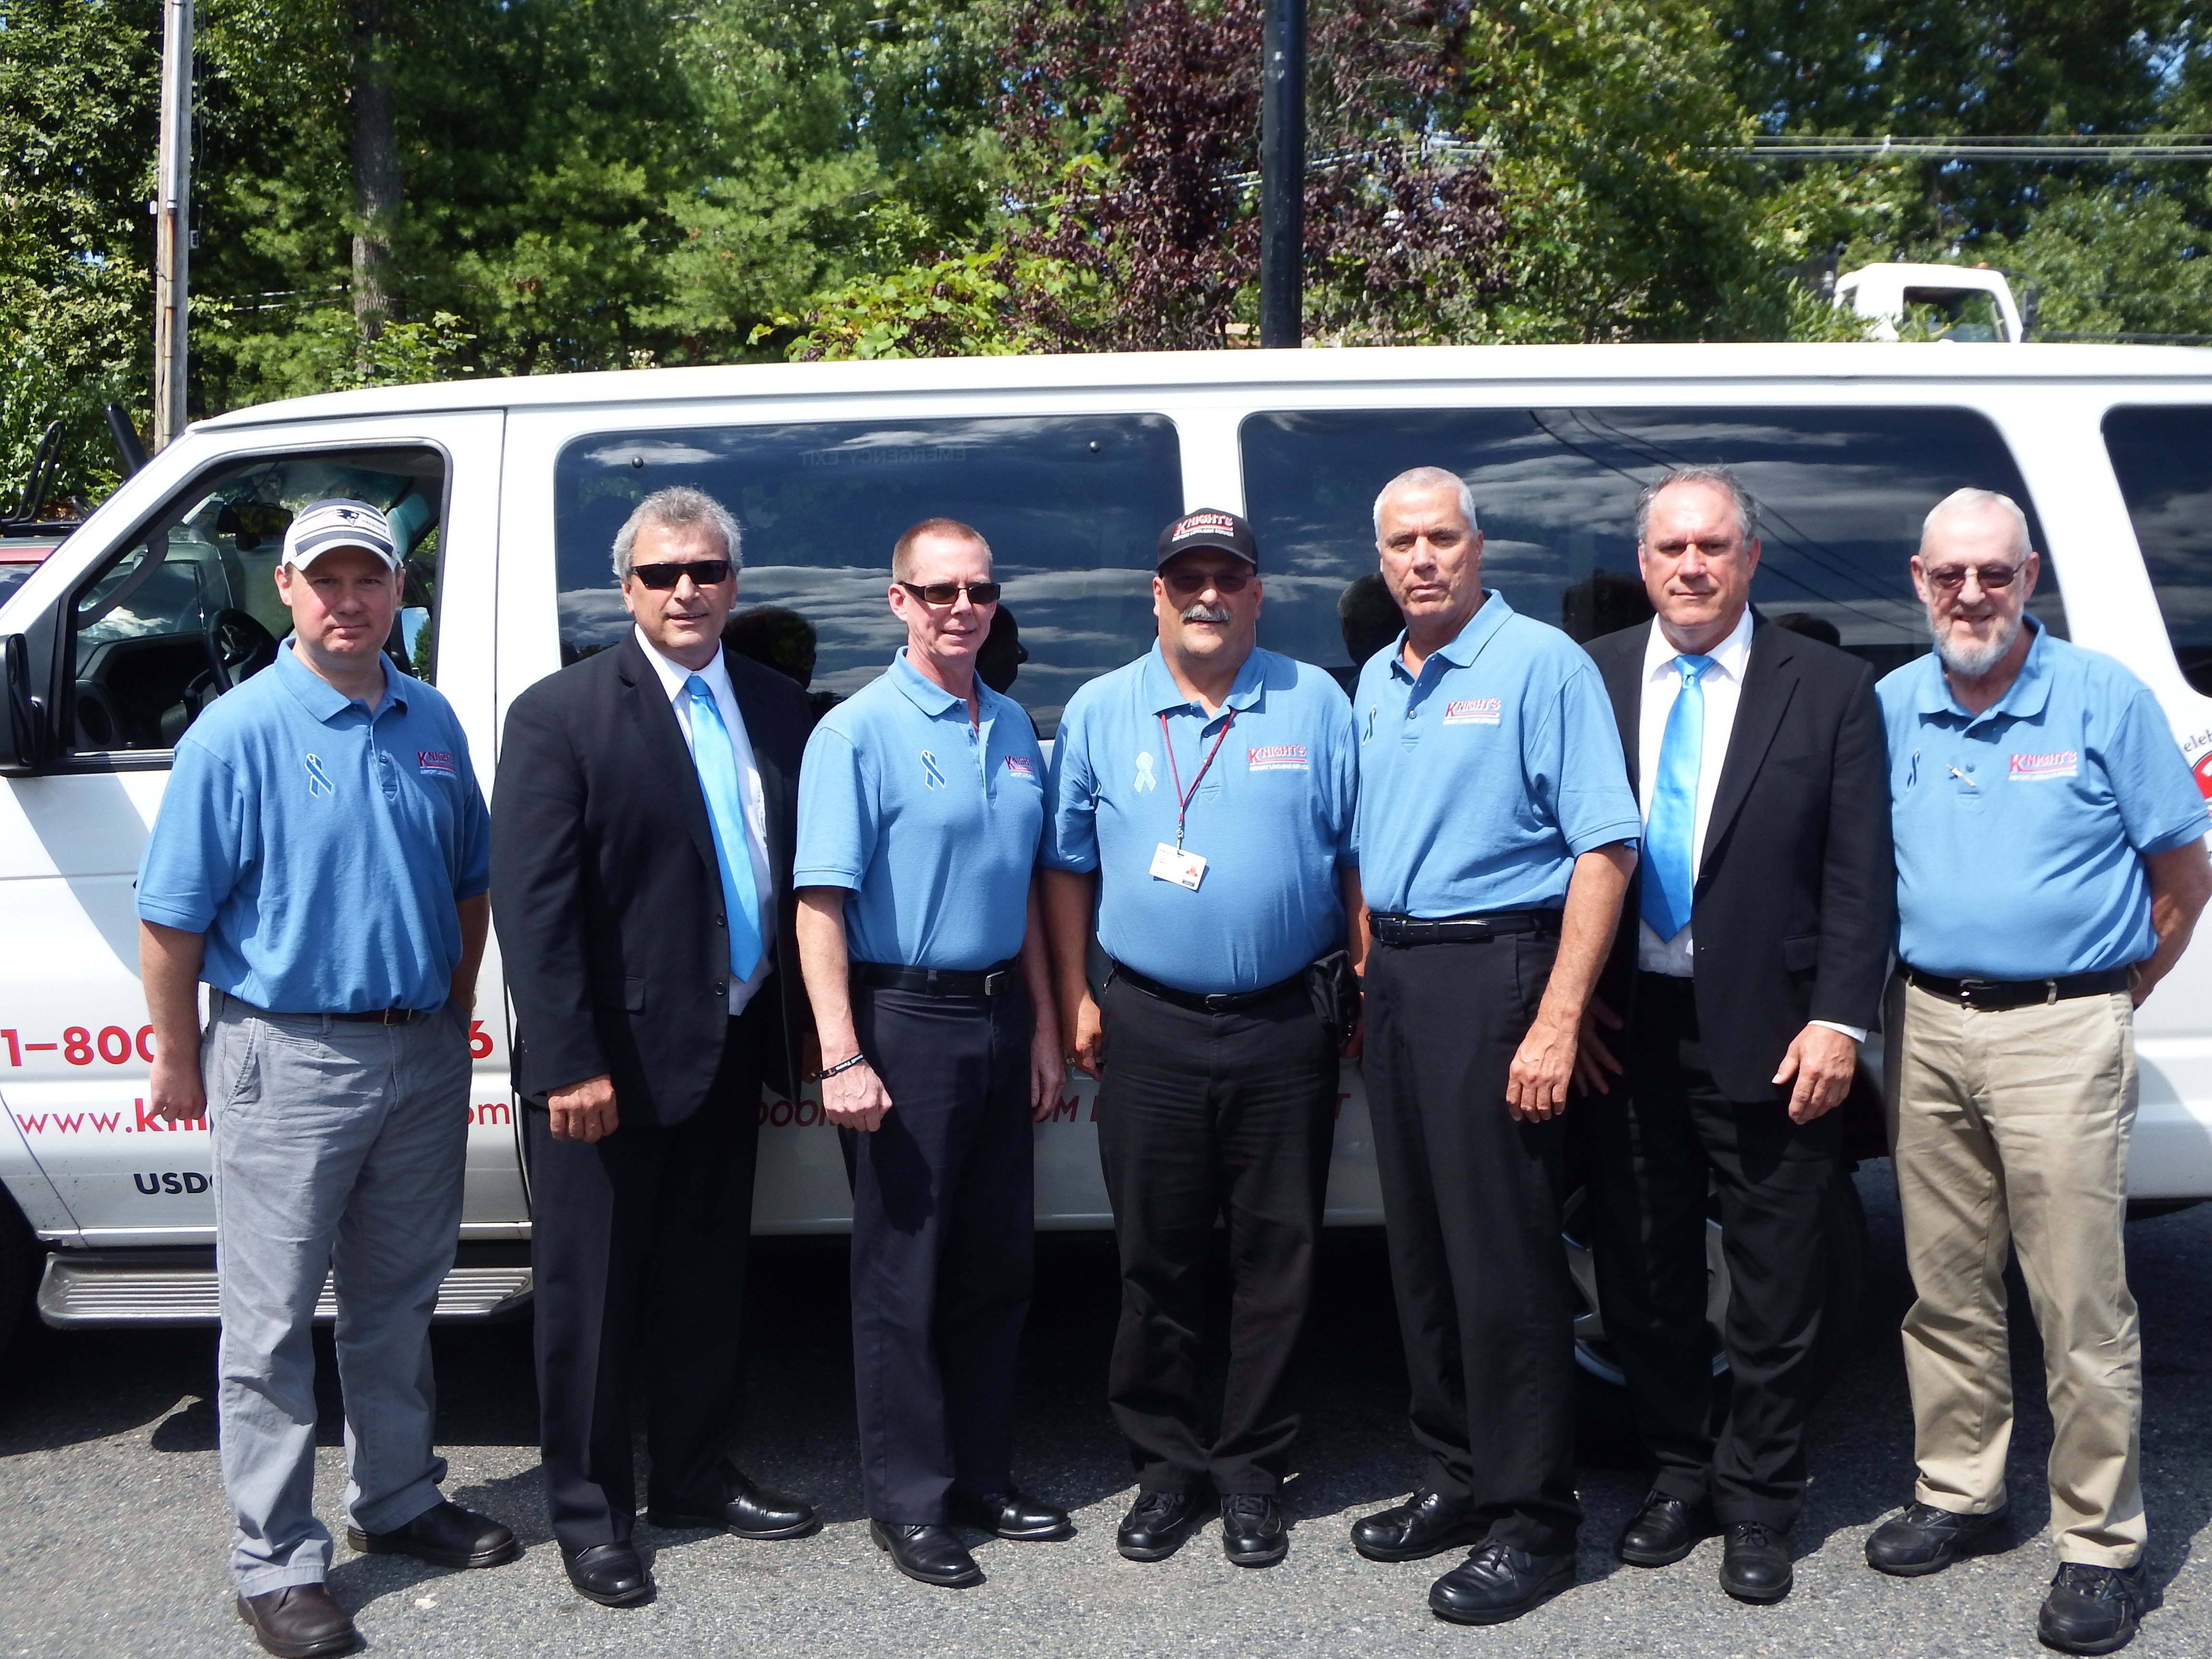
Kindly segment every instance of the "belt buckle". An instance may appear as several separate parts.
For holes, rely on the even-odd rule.
[[[987,998],[1000,996],[1006,989],[1011,977],[1011,970],[1002,969],[985,974],[982,982],[983,994]]]
[[[1978,992],[1987,992],[1996,989],[1996,981],[1964,976],[1960,979],[1960,1000],[1962,1006],[1971,1008],[1977,1006],[1975,998]]]
[[[1202,1000],[1202,1006],[1205,1012],[1217,1014],[1232,1011],[1232,1005],[1237,1000],[1238,994],[1206,994]]]

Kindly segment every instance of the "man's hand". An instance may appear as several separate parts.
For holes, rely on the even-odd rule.
[[[167,1047],[157,1048],[149,1078],[149,1115],[173,1122],[203,1119],[205,1115],[205,1097],[198,1052],[192,1049],[178,1055]]]
[[[1048,1121],[1058,1106],[1060,1090],[1066,1079],[1061,1041],[1056,1020],[1042,1013],[1036,1022],[1030,1052],[1030,1083],[1033,1122]]]
[[[1077,1003],[1072,1023],[1073,1036],[1066,1049],[1076,1068],[1095,1079],[1103,1077],[1103,1015],[1095,1000],[1086,990]]]
[[[1573,1075],[1579,1045],[1575,1024],[1548,1018],[1540,1012],[1516,1053],[1510,1069],[1506,1094],[1509,1112],[1519,1121],[1544,1121],[1565,1110],[1568,1087]]]
[[[1601,998],[1592,995],[1583,1015],[1573,1077],[1574,1086],[1585,1093],[1610,1094],[1607,1073],[1616,1076],[1623,1074],[1623,1063],[1607,1045],[1601,1030],[1621,1031],[1625,1022]]]
[[[548,1103],[551,1133],[555,1139],[573,1139],[592,1144],[615,1132],[619,1124],[616,1097],[610,1075],[604,1074],[548,1093]]]
[[[1777,1086],[1795,1081],[1788,1109],[1792,1121],[1801,1124],[1811,1122],[1840,1103],[1848,1093],[1856,1068],[1857,1046],[1849,1036],[1822,1025],[1808,1024],[1792,1042],[1772,1080]]]
[[[863,1060],[860,1064],[822,1080],[823,1115],[833,1126],[873,1133],[894,1104],[870,1063]]]

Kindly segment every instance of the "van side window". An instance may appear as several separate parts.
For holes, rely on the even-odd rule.
[[[2033,508],[2016,465],[1992,423],[1970,410],[1922,408],[1507,409],[1260,413],[1240,428],[1249,516],[1272,571],[1269,576],[1261,637],[1269,647],[1325,665],[1351,663],[1336,605],[1346,584],[1376,568],[1370,509],[1391,477],[1418,464],[1457,471],[1472,487],[1484,536],[1483,580],[1516,609],[1583,640],[1642,622],[1652,614],[1636,570],[1634,503],[1639,488],[1679,465],[1723,463],[1733,467],[1760,503],[1762,552],[1752,597],[1765,616],[1833,628],[1842,645],[1884,672],[1929,650],[1927,626],[1907,568],[1925,513],[1946,495],[1966,484],[2001,490],[2021,503],[2041,545]],[[2057,635],[2066,633],[2055,576],[2046,563],[2032,609]]]
[[[388,512],[409,550],[400,617],[386,651],[405,670],[427,678],[433,662],[439,522],[444,508],[445,465],[436,451],[410,449],[322,453],[234,463],[195,481],[134,544],[84,581],[70,605],[65,726],[70,750],[82,756],[168,750],[210,702],[271,663],[291,622],[273,580],[292,514],[313,501],[335,495],[366,501]]]
[[[2104,439],[2175,655],[2189,684],[2198,692],[2212,696],[2212,406],[2154,405],[2112,408],[2102,420]]]
[[[1163,416],[909,420],[606,433],[571,441],[556,462],[556,532],[562,662],[570,663],[617,641],[630,627],[610,561],[615,535],[640,499],[671,484],[695,485],[716,497],[738,517],[744,540],[736,617],[741,649],[792,674],[822,708],[879,676],[905,635],[885,604],[890,550],[902,531],[927,517],[948,516],[974,526],[987,539],[1025,659],[1007,647],[1005,665],[1018,670],[1010,690],[1048,738],[1074,688],[1139,653],[1152,635],[1148,580],[1158,532],[1183,509],[1180,455],[1174,424]]]

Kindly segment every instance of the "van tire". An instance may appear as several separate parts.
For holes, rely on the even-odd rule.
[[[0,1187],[0,1363],[30,1322],[46,1253],[5,1188]]]

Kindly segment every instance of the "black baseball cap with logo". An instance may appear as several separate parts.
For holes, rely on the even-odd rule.
[[[1249,524],[1238,515],[1215,509],[1202,509],[1187,514],[1166,526],[1158,539],[1156,570],[1182,554],[1202,549],[1225,551],[1244,561],[1256,570],[1258,563],[1256,546]]]

